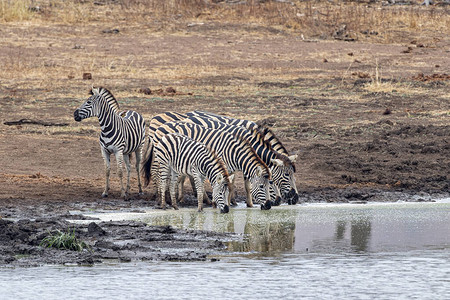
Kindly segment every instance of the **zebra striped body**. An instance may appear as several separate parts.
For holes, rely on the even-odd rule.
[[[119,107],[117,101],[107,89],[101,88],[92,88],[91,95],[81,107],[74,111],[74,119],[79,122],[87,118],[97,116],[101,127],[100,142],[102,153],[104,159],[106,172],[106,185],[102,196],[107,198],[109,190],[110,160],[110,155],[113,154],[116,156],[121,187],[121,196],[126,197],[129,192],[130,186],[130,155],[134,152],[136,156],[136,169],[139,173],[139,169],[143,145],[145,141],[145,122],[142,116],[136,112],[132,111],[118,112]],[[123,175],[122,167],[124,161],[127,169],[127,186],[124,190],[122,179]],[[138,178],[139,193],[142,194],[142,188],[139,176]]]
[[[165,195],[166,187],[170,181],[169,187],[173,208],[178,209],[176,202],[176,188],[180,175],[189,175],[194,179],[198,200],[198,211],[202,211],[202,206],[204,190],[204,182],[207,178],[211,184],[213,192],[213,201],[220,209],[223,214],[229,212],[229,207],[226,203],[228,198],[230,181],[228,173],[222,161],[214,152],[209,150],[205,145],[189,138],[175,133],[162,136],[154,147],[155,163],[154,169],[156,170],[157,184],[159,194],[162,208],[165,208]]]
[[[154,135],[154,134],[159,127],[167,122],[183,120],[183,119],[187,118],[187,115],[175,112],[166,112],[154,116],[150,121],[149,128],[149,139],[153,139]]]
[[[276,196],[292,199],[294,193],[297,194],[295,179],[294,174],[295,170],[295,166],[289,157],[272,149],[271,145],[266,141],[259,131],[251,130],[238,126],[226,124],[209,118],[196,116],[191,116],[184,120],[185,122],[189,121],[204,127],[226,131],[232,134],[243,138],[248,141],[258,155],[267,165],[270,168]],[[281,202],[281,198],[276,198],[271,195],[271,200],[278,204]]]
[[[261,209],[269,209],[271,205],[268,187],[269,187],[270,172],[267,166],[258,156],[250,145],[242,139],[240,139],[227,132],[203,127],[195,124],[179,122],[167,122],[156,130],[153,137],[153,142],[156,143],[163,135],[175,132],[184,135],[204,144],[216,152],[219,157],[224,161],[229,173],[233,173],[236,171],[243,171],[244,177],[249,180],[246,185],[247,197],[247,206],[253,206],[252,197],[256,203],[261,204]],[[152,147],[151,145],[143,167],[147,184],[150,178],[152,166],[152,161],[150,160],[152,156]]]
[[[282,154],[288,155],[288,152],[284,146],[281,142],[270,129],[264,126],[260,126],[256,123],[252,121],[240,119],[236,119],[207,112],[201,111],[193,111],[185,114],[188,116],[196,116],[209,118],[217,121],[231,125],[240,126],[253,131],[257,131],[263,136],[265,141],[271,145],[272,149]]]

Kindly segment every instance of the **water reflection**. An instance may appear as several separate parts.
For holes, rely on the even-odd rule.
[[[270,256],[276,253],[288,252],[303,253],[353,253],[421,249],[430,245],[439,245],[444,248],[449,248],[450,204],[414,204],[406,205],[396,204],[372,205],[298,206],[282,206],[266,211],[255,209],[233,209],[227,214],[220,214],[211,209],[206,209],[204,213],[198,213],[194,210],[188,209],[182,209],[178,211],[150,211],[148,214],[128,217],[134,219],[138,219],[153,225],[170,225],[177,228],[223,232],[232,232],[243,234],[243,241],[229,243],[229,250],[233,252],[252,252]]]
[[[360,218],[362,219],[355,220],[351,222],[351,245],[354,246],[356,251],[366,251],[368,247],[368,245],[370,238],[371,228],[371,224],[368,218]]]

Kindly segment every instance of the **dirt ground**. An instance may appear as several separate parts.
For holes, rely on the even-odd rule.
[[[175,32],[155,32],[147,27],[127,26],[121,21],[117,27],[83,24],[75,26],[26,23],[3,24],[0,30],[0,60],[3,65],[0,76],[0,218],[33,218],[65,215],[70,210],[99,209],[136,209],[155,206],[152,187],[148,187],[143,198],[137,195],[136,173],[133,169],[131,197],[126,201],[121,199],[114,160],[112,170],[110,199],[101,199],[104,181],[103,163],[98,142],[99,126],[95,118],[78,123],[73,120],[73,111],[87,99],[89,87],[105,86],[115,95],[124,110],[137,110],[148,120],[159,112],[200,110],[263,122],[272,129],[290,152],[298,154],[296,178],[301,202],[394,201],[420,201],[448,195],[450,191],[450,58],[450,37],[442,33],[434,33],[426,39],[399,44],[382,44],[365,41],[346,41],[310,39],[261,26],[208,23],[192,24]],[[8,125],[4,123],[24,119],[54,124]],[[242,185],[239,180],[236,186],[242,197]],[[92,79],[83,79],[83,73],[91,73]]]

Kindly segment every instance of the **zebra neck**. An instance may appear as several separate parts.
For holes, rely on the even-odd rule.
[[[103,133],[106,129],[106,131],[110,131],[113,124],[116,124],[121,118],[116,112],[115,110],[110,107],[107,106],[102,109],[101,109],[99,114],[98,115],[99,122]]]
[[[250,174],[252,167],[252,163],[251,152],[249,151],[245,151],[246,149],[245,150],[246,147],[242,144],[236,148],[235,158],[236,158],[234,161],[236,165],[234,167],[235,170],[239,170],[243,172],[245,177],[246,176],[250,175]]]

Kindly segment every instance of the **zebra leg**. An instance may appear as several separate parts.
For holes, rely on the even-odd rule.
[[[127,172],[127,182],[125,194],[126,196],[129,195],[130,187],[130,175],[131,171],[130,160],[130,156],[128,155],[124,155],[124,160]]]
[[[102,148],[102,155],[104,160],[105,168],[105,178],[106,180],[104,192],[102,193],[102,197],[108,197],[109,187],[110,168],[110,154],[105,150],[107,149]]]
[[[172,205],[172,207],[176,210],[178,210],[176,192],[177,187],[178,183],[178,174],[173,170],[171,170],[170,184],[169,188],[170,190],[170,194]]]
[[[247,196],[246,200],[247,204],[247,207],[253,207],[253,204],[251,192],[251,185],[249,180],[247,179],[244,180],[245,184],[245,188]]]
[[[209,205],[213,204],[212,203],[209,198],[204,189],[203,187],[203,195],[200,195],[205,203]],[[189,179],[191,183],[192,188],[194,192],[197,192],[196,184],[194,178],[190,176],[189,175]],[[198,193],[197,195],[196,194],[197,198],[199,197]]]
[[[166,209],[165,192],[166,188],[166,184],[165,180],[161,180],[160,185],[159,183],[159,188],[160,204],[160,208],[162,209]]]
[[[126,196],[125,190],[123,184],[123,167],[124,157],[123,152],[124,151],[120,150],[114,155],[116,155],[117,165],[117,170],[120,182],[121,190],[121,197],[125,198]]]
[[[186,178],[186,176],[185,175],[181,175],[178,179],[178,184],[177,182],[178,187],[177,200],[180,202],[184,202],[184,182]]]
[[[230,207],[232,203],[233,206],[237,206],[236,198],[237,196],[237,191],[235,190],[235,186],[234,184],[235,180],[235,176],[230,176],[231,180],[230,181],[229,193],[228,200],[228,204]],[[232,173],[229,175],[233,175],[235,173]]]
[[[197,192],[198,208],[198,212],[201,212],[203,208],[202,209],[203,203],[204,185],[204,180],[202,180],[201,175],[193,174],[193,180],[195,185],[195,189]]]
[[[138,176],[138,181],[139,195],[142,196],[143,196],[142,184],[141,183],[140,170],[139,170],[142,157],[142,153],[143,147],[139,147],[137,151],[135,151],[136,159],[136,165],[135,165]]]
[[[160,200],[160,204],[162,209],[166,209],[165,193],[167,184],[169,179],[168,174],[169,170],[165,168],[164,169],[160,168],[159,169],[158,184],[157,184],[159,192]]]

